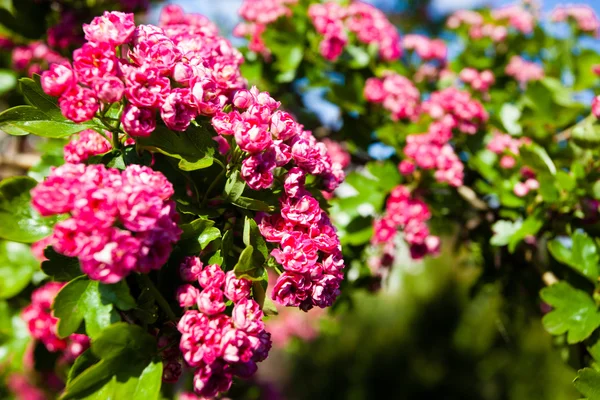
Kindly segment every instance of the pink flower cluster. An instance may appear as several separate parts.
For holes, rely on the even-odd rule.
[[[597,118],[600,119],[600,96],[596,96],[593,100],[591,105],[591,109],[592,115],[593,115]]]
[[[320,177],[326,191],[332,192],[343,180],[344,176],[341,166],[332,162],[327,153],[327,147],[315,139],[311,132],[304,130],[302,125],[298,124],[288,112],[278,110],[280,103],[275,101],[267,92],[259,92],[254,86],[251,90],[239,90],[233,97],[234,109],[228,113],[220,112],[212,118],[212,124],[218,134],[224,136],[233,135],[238,146],[249,155],[242,162],[241,175],[251,189],[257,190],[271,187],[274,179],[273,172],[276,167],[284,167],[292,161],[304,172]]]
[[[543,67],[533,62],[527,61],[516,55],[511,57],[508,64],[505,69],[505,73],[518,81],[523,88],[528,83],[526,82],[541,80],[544,76],[544,72]]]
[[[280,245],[270,253],[282,267],[284,271],[278,278],[271,295],[273,300],[281,305],[299,307],[306,312],[315,306],[322,308],[330,306],[340,293],[339,287],[343,277],[344,263],[338,236],[326,213],[321,209],[318,201],[304,188],[305,174],[300,168],[295,167],[290,170],[285,179],[285,195],[280,199],[281,207],[281,214],[259,215],[259,228],[266,241]]]
[[[65,64],[69,61],[56,52],[52,50],[45,44],[41,42],[33,42],[27,45],[15,47],[12,52],[12,65],[13,69],[19,72],[25,73],[29,76],[33,76],[35,74],[40,74],[52,64]]]
[[[408,159],[402,161],[399,165],[400,172],[405,175],[411,175],[416,167],[428,170],[435,170],[434,176],[438,182],[444,182],[456,187],[463,185],[464,171],[464,166],[449,143],[453,136],[453,130],[472,135],[476,133],[483,122],[487,121],[488,115],[481,103],[471,97],[469,93],[451,87],[431,94],[430,98],[423,102],[421,108],[422,112],[427,114],[434,119],[425,134],[407,135],[404,153]]]
[[[104,110],[112,104],[126,100],[121,120],[124,131],[132,136],[148,136],[156,127],[156,113],[160,114],[162,120],[169,129],[176,131],[185,131],[196,115],[213,115],[223,107],[232,91],[245,86],[245,80],[240,76],[239,66],[243,61],[242,55],[223,38],[218,36],[216,27],[204,17],[197,15],[186,15],[177,5],[164,8],[161,18],[162,28],[151,25],[135,25],[133,15],[116,12],[107,12],[83,27],[87,42],[73,53],[73,65],[54,65],[42,75],[42,87],[47,94],[59,97],[59,105],[64,116],[76,122],[91,120],[99,109]],[[125,57],[120,57],[119,52],[125,52]]]
[[[470,30],[468,32],[471,39],[476,40],[485,38],[489,38],[496,43],[502,42],[506,39],[508,32],[506,26],[489,23],[484,23],[484,19],[482,15],[476,11],[464,10],[457,11],[448,18],[447,25],[450,29],[457,29],[464,25]]]
[[[394,73],[387,73],[382,79],[374,77],[367,79],[364,90],[364,96],[367,101],[382,105],[387,110],[391,112],[391,118],[395,121],[402,119],[414,119],[420,114],[420,95],[419,91],[409,79],[401,75]]]
[[[57,327],[58,319],[52,316],[51,311],[51,306],[54,299],[65,283],[50,282],[33,291],[30,305],[23,309],[21,317],[26,322],[29,332],[33,338],[42,342],[49,352],[63,352],[62,359],[68,362],[72,362],[89,347],[89,339],[86,335],[80,334],[73,334],[64,339],[60,339],[57,335]]]
[[[144,273],[160,268],[166,263],[174,243],[178,241],[181,231],[177,225],[178,218],[174,202],[168,199],[174,194],[172,184],[160,173],[141,165],[130,165],[123,172],[100,165],[66,164],[53,170],[48,178],[32,190],[32,205],[43,216],[69,213],[71,217],[56,224],[51,241],[56,252],[79,259],[82,271],[92,279],[107,283],[116,283],[134,271]]]
[[[331,0],[322,4],[311,4],[308,10],[308,14],[317,32],[323,36],[320,46],[320,51],[323,57],[331,61],[336,60],[342,53],[349,39],[349,32],[355,35],[359,42],[368,45],[375,44],[378,48],[381,59],[385,61],[391,61],[399,59],[402,55],[402,50],[400,36],[396,28],[387,18],[383,12],[368,4],[357,1],[352,2],[347,6],[343,6]]]
[[[183,371],[181,359],[181,354],[177,347],[171,345],[179,338],[173,335],[163,332],[158,335],[157,344],[158,349],[164,349],[159,353],[163,363],[163,370],[162,381],[169,383],[174,383],[178,381]]]
[[[409,189],[405,186],[399,185],[393,189],[386,203],[386,211],[384,216],[374,222],[374,234],[372,238],[373,244],[386,244],[391,243],[396,235],[398,229],[402,229],[404,239],[409,246],[412,259],[419,259],[428,254],[437,254],[439,251],[440,241],[438,237],[431,235],[425,222],[431,218],[431,214],[426,204],[422,201],[412,197]]]
[[[594,10],[590,6],[583,4],[569,4],[571,5],[558,6],[551,12],[551,19],[556,22],[566,21],[570,20],[574,21],[580,31],[590,34],[596,37],[598,36],[600,28],[600,21]]]
[[[447,56],[447,48],[445,42],[440,39],[431,39],[426,36],[417,34],[408,34],[403,37],[402,42],[404,49],[409,50],[414,50],[417,55],[424,61],[435,60],[445,63]]]
[[[281,17],[292,17],[292,10],[288,7],[297,4],[298,0],[244,0],[239,10],[240,17],[245,20],[234,28],[233,35],[239,37],[250,37],[249,49],[257,53],[261,53],[267,55],[269,52],[262,38],[262,34],[266,29],[267,25],[271,24]]]
[[[6,378],[6,385],[8,389],[12,392],[17,400],[48,400],[46,393],[36,386],[29,381],[27,375],[19,373],[14,373]]]
[[[488,92],[490,87],[495,83],[495,78],[493,72],[490,70],[485,70],[480,72],[473,68],[466,67],[462,70],[459,75],[460,79],[465,83],[469,84],[474,90],[481,92]]]
[[[513,189],[514,194],[519,197],[523,197],[527,195],[531,191],[539,189],[540,185],[538,180],[534,178],[528,178],[524,182],[520,182],[516,183]]]
[[[84,162],[90,157],[95,155],[104,154],[112,149],[110,142],[95,130],[87,129],[72,137],[69,142],[64,148],[64,157],[66,162],[75,164]]]
[[[509,26],[524,34],[531,34],[536,23],[536,19],[530,7],[524,7],[520,4],[513,4],[492,10],[491,17],[497,21],[507,20]]]
[[[230,387],[234,376],[247,378],[253,375],[257,369],[256,363],[265,360],[271,347],[270,334],[264,330],[263,313],[258,303],[249,298],[252,286],[250,281],[236,278],[233,271],[224,272],[219,265],[213,264],[204,267],[198,257],[191,257],[184,260],[180,274],[190,282],[197,282],[201,289],[188,283],[178,289],[178,299],[181,306],[187,309],[178,324],[178,329],[181,333],[180,349],[187,364],[195,369],[194,378],[194,391],[201,396],[212,398],[220,392],[227,391]],[[230,316],[225,314],[227,299],[234,304]]]
[[[480,102],[472,98],[468,92],[457,89],[453,87],[450,87],[445,89],[431,93],[431,97],[422,103],[422,111],[430,116],[435,120],[440,123],[437,128],[443,131],[442,136],[451,135],[451,130],[456,129],[460,132],[473,135],[477,132],[482,123],[488,121],[488,113]]]
[[[60,20],[57,24],[49,28],[47,32],[47,39],[48,45],[52,48],[60,50],[65,50],[72,47],[81,45],[83,37],[82,38],[81,26],[78,20],[77,15],[73,10],[66,10],[61,12]]]
[[[510,169],[515,167],[516,161],[514,157],[519,155],[519,148],[523,145],[531,142],[530,138],[514,138],[508,134],[503,134],[497,131],[487,145],[487,149],[498,155],[502,156],[500,160],[500,167],[504,169]]]

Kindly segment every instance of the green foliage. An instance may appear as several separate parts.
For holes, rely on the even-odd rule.
[[[83,359],[75,363],[62,399],[90,399],[125,398],[135,400],[151,400],[160,398],[160,393],[162,370],[162,362],[156,359],[156,343],[154,338],[138,326],[124,323],[117,323],[109,327],[93,340],[89,351],[79,357]]]
[[[30,206],[31,198],[30,191],[38,184],[34,179],[26,177],[14,177],[5,179],[0,182],[0,219],[2,222],[0,225],[0,238],[13,241],[25,243],[31,243],[37,241],[50,235],[54,223],[58,221],[61,217],[42,217]]]
[[[589,294],[581,290],[574,288],[566,282],[562,281],[543,289],[540,293],[542,300],[554,308],[554,309],[543,317],[543,323],[545,328],[551,333],[557,335],[567,333],[567,342],[570,344],[578,343],[589,337],[600,325],[600,312],[597,305]]]
[[[586,234],[581,232],[576,232],[572,237],[572,248],[568,249],[562,244],[560,240],[555,239],[548,243],[548,249],[554,258],[558,261],[569,266],[582,275],[586,277],[593,283],[597,283],[599,275],[598,265],[600,258],[597,247],[593,239]]]
[[[29,247],[21,243],[6,241],[0,241],[0,299],[5,299],[10,298],[21,292],[30,283],[31,279],[39,264],[31,252]]]
[[[85,331],[94,340],[103,330],[113,323],[120,320],[117,310],[113,307],[113,303],[121,308],[130,309],[135,303],[128,292],[128,288],[120,284],[112,285],[105,285],[82,276],[69,282],[58,294],[53,304],[54,315],[58,318],[57,334],[61,337],[66,337],[78,330],[81,324],[85,321]]]

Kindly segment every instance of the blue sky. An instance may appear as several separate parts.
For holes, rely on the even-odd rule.
[[[168,3],[175,3],[180,4],[187,12],[198,12],[207,16],[226,27],[230,27],[236,23],[237,19],[237,11],[242,0],[220,0],[216,1],[208,0],[169,0]],[[433,12],[441,14],[451,12],[457,9],[464,8],[468,8],[485,4],[501,5],[513,3],[513,0],[432,0]],[[574,1],[546,0],[542,2],[544,11],[551,11],[556,5],[570,2],[577,3],[587,4],[594,8],[600,16],[600,0]],[[383,9],[388,9],[393,6],[396,2],[395,0],[365,0],[372,3]],[[156,18],[157,10],[155,10],[152,17]]]

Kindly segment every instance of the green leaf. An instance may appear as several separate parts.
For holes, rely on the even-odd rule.
[[[554,335],[561,335],[567,333],[567,343],[572,344],[577,343],[582,341],[591,335],[594,330],[600,327],[600,313],[594,301],[588,293],[574,288],[566,282],[562,281],[543,289],[540,293],[542,300],[554,308],[554,309],[543,317],[542,321],[544,326],[547,331]]]
[[[221,233],[219,229],[215,227],[209,227],[202,232],[198,238],[198,241],[200,245],[202,250],[203,250],[213,241],[221,237]]]
[[[19,85],[22,93],[28,103],[49,117],[50,120],[59,121],[65,121],[67,120],[62,114],[58,105],[56,98],[48,95],[44,92],[39,81],[41,76],[37,75],[33,75],[36,80],[29,78],[23,78],[19,79]]]
[[[15,72],[11,70],[5,69],[0,69],[0,95],[3,95],[11,91],[16,88],[17,82],[17,76]]]
[[[181,240],[194,239],[198,238],[202,232],[209,228],[213,226],[215,222],[204,217],[200,217],[186,224],[180,226],[183,232],[180,238]]]
[[[587,119],[583,120],[572,129],[571,134],[572,141],[578,146],[585,149],[594,149],[600,147],[600,126],[595,124],[593,119]]]
[[[265,279],[266,271],[263,265],[257,265],[253,256],[254,248],[250,245],[244,249],[240,255],[237,263],[234,267],[233,270],[236,276],[235,277],[248,279],[253,281]]]
[[[255,251],[255,255],[262,255],[262,262],[268,258],[268,249],[265,241],[254,219],[247,216],[246,215],[245,219],[243,235],[243,241],[246,246],[251,245],[255,250],[259,250],[257,254]]]
[[[224,190],[225,198],[231,201],[234,201],[240,198],[245,188],[245,183],[240,176],[240,172],[236,170],[228,176],[225,186]]]
[[[525,219],[522,224],[519,228],[511,237],[508,244],[508,250],[512,253],[516,248],[518,244],[528,236],[535,236],[544,224],[544,221],[539,213],[534,213]]]
[[[16,136],[21,136],[31,134],[43,137],[54,138],[60,138],[69,136],[82,131],[91,127],[90,125],[79,124],[55,121],[46,119],[47,115],[33,107],[29,106],[17,106],[0,113],[0,129],[8,134]]]
[[[552,160],[549,156],[544,148],[536,144],[529,144],[523,146],[519,149],[520,155],[523,160],[523,162],[531,167],[537,172],[547,172],[552,175],[556,175],[556,168]]]
[[[160,393],[162,370],[162,362],[153,357],[157,350],[155,339],[142,328],[138,326],[125,323],[116,323],[105,329],[91,344],[91,355],[87,355],[85,360],[80,363],[79,370],[95,357],[99,361],[79,373],[74,373],[65,390],[62,399],[119,399],[142,400],[159,400]]]
[[[572,237],[572,249],[567,249],[557,238],[548,243],[548,248],[553,257],[558,261],[569,266],[595,284],[598,280],[599,275],[598,264],[600,261],[600,256],[598,253],[597,247],[593,239],[583,232],[576,232]]]
[[[0,182],[0,225],[0,237],[8,240],[25,243],[31,243],[49,236],[52,232],[52,227],[59,219],[59,217],[41,217],[30,205],[31,199],[30,190],[36,186],[37,182],[32,178],[20,176],[6,179]]]
[[[345,46],[345,50],[348,54],[350,59],[348,63],[349,67],[355,69],[361,69],[369,65],[370,60],[370,56],[368,52],[364,48],[351,45]]]
[[[268,204],[260,200],[250,198],[241,196],[236,199],[231,201],[232,204],[240,208],[256,211],[260,211],[271,212],[275,210],[275,207]]]
[[[136,301],[131,295],[129,287],[126,281],[124,280],[114,284],[99,284],[99,291],[103,302],[108,302],[114,305],[121,310],[125,311],[133,309],[136,305]]]
[[[59,319],[57,329],[58,336],[64,338],[77,331],[83,321],[85,321],[86,332],[92,339],[99,335],[102,330],[120,319],[119,318],[111,303],[103,295],[99,285],[106,286],[98,282],[87,279],[87,277],[82,276],[73,280],[61,289],[55,299],[53,304],[54,316]]]
[[[516,221],[514,222],[506,220],[499,220],[493,224],[492,229],[494,234],[490,240],[490,244],[500,247],[508,245],[512,236],[519,230],[522,224],[522,221]]]
[[[191,171],[210,167],[213,163],[213,159],[217,147],[210,130],[205,128],[192,125],[183,133],[179,133],[171,131],[165,126],[159,125],[149,137],[142,137],[136,138],[136,142],[150,150],[154,150],[171,157],[179,159],[179,169],[186,171]]]
[[[68,257],[58,253],[51,247],[47,247],[44,251],[44,256],[48,259],[42,262],[41,268],[44,273],[49,276],[55,281],[64,282],[68,282],[84,274],[81,270],[79,262],[77,258]]]
[[[583,49],[580,54],[576,57],[575,66],[577,71],[575,74],[575,81],[574,90],[584,90],[589,89],[598,83],[598,76],[593,72],[592,67],[600,63],[600,54],[591,49]]]
[[[37,270],[39,263],[31,252],[29,246],[19,243],[7,241],[0,241],[0,299],[6,299],[14,296],[22,291],[30,282],[34,272]]]
[[[590,400],[596,400],[600,399],[600,372],[597,371],[591,368],[585,368],[578,371],[578,374],[573,383],[576,389]]]
[[[509,103],[502,104],[500,111],[500,119],[506,131],[512,135],[520,135],[522,132],[522,128],[518,121],[521,116],[521,110],[514,105]]]

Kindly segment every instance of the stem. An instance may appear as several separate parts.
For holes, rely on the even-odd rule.
[[[204,207],[205,206],[211,192],[219,181],[220,181],[222,177],[225,173],[225,169],[224,168],[210,185],[205,194],[204,198],[202,202],[202,207]]]
[[[171,321],[177,322],[177,317],[171,308],[166,300],[162,295],[150,278],[145,274],[139,274],[140,281],[150,292],[158,304],[162,309]]]
[[[119,139],[119,132],[115,130],[115,131],[112,132],[112,136],[113,146],[115,149],[119,149],[123,146],[122,145]]]

